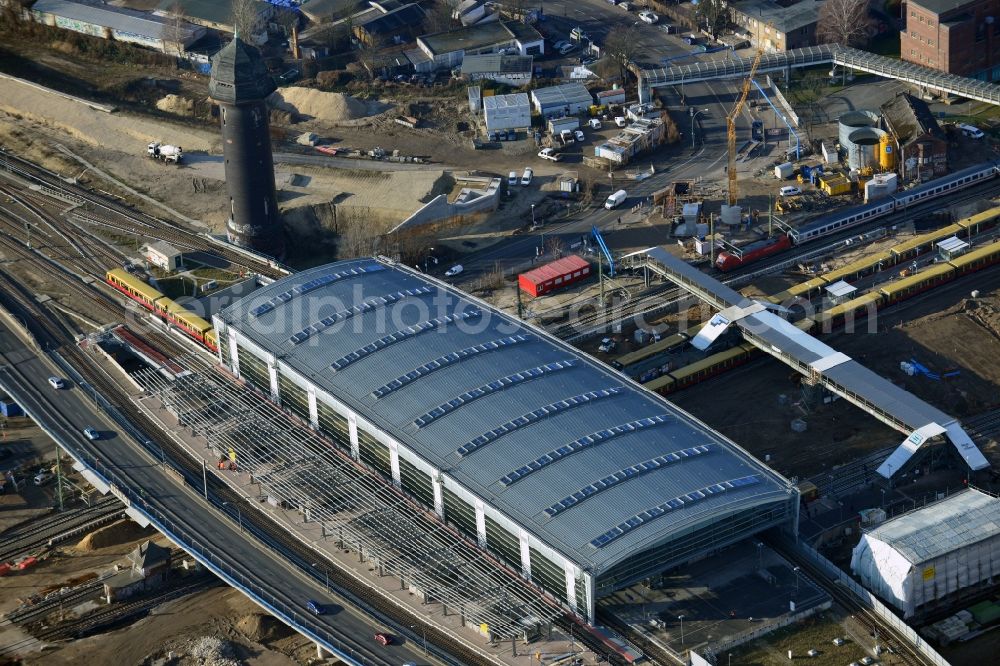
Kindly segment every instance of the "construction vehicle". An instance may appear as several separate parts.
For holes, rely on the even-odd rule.
[[[744,107],[751,88],[753,79],[760,64],[764,51],[764,46],[760,45],[754,58],[749,74],[743,82],[740,95],[727,118],[728,160],[727,172],[728,176],[728,206],[736,206],[738,198],[738,189],[736,159],[737,155],[736,142],[736,122]]]
[[[168,163],[178,163],[182,160],[183,153],[181,146],[175,146],[158,142],[152,142],[148,144],[148,156],[158,159]]]

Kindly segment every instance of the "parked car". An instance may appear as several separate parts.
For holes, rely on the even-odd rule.
[[[575,143],[575,139],[572,130],[565,129],[560,131],[560,140],[565,144]]]
[[[617,127],[625,127],[627,123],[627,121],[625,117],[621,116],[618,116],[613,119]]]
[[[616,344],[614,340],[610,338],[603,338],[599,347],[598,346],[598,351],[604,353],[608,353],[614,350],[616,346]]]
[[[582,130],[578,129],[574,131],[574,134],[576,141],[581,142],[585,141],[585,136]]]
[[[651,25],[657,23],[659,19],[658,15],[650,11],[644,11],[639,13],[639,18],[644,22]]]
[[[508,175],[508,186],[513,187],[517,185],[518,181],[518,177],[516,171],[511,171]]]
[[[380,645],[385,646],[390,645],[393,641],[393,637],[389,634],[382,632],[380,632],[375,634],[374,638]]]
[[[299,70],[293,68],[286,71],[282,74],[277,77],[281,83],[290,83],[294,81],[298,78],[300,73]]]
[[[588,125],[595,130],[599,130],[602,128],[602,124],[600,120],[595,118],[593,118],[588,121]]]
[[[533,169],[529,167],[526,167],[523,172],[523,174],[520,181],[522,186],[527,186],[531,183],[533,175]]]
[[[506,140],[509,141],[515,141],[517,138],[517,134],[515,130],[513,129],[508,129],[506,132]]]
[[[447,277],[452,277],[462,273],[464,269],[463,265],[459,264],[453,266],[446,271],[444,275]]]
[[[670,24],[661,24],[660,29],[664,32],[668,34],[674,34],[675,30],[674,26]]]
[[[983,131],[974,126],[966,124],[959,124],[957,127],[959,128],[964,136],[975,139],[982,139],[985,135]]]
[[[780,196],[792,196],[797,195],[801,193],[801,189],[796,186],[783,186],[779,191]]]
[[[51,471],[42,469],[35,476],[33,480],[34,485],[39,486],[45,485],[53,479],[54,475]]]
[[[99,439],[100,435],[98,431],[91,427],[85,427],[82,432],[89,440],[94,441]]]
[[[564,47],[570,45],[570,42],[564,40],[560,40],[555,42],[552,46],[552,50],[558,51]]]
[[[577,45],[573,44],[568,44],[558,49],[558,50],[561,55],[565,55],[577,48]]]
[[[622,9],[626,11],[630,11],[630,3],[628,2],[622,2],[617,4],[617,6]]]
[[[60,378],[53,376],[48,378],[48,382],[53,388],[58,390],[63,389],[65,385],[64,381]]]
[[[559,161],[562,157],[552,148],[544,148],[536,155],[540,158],[548,160],[555,162]]]

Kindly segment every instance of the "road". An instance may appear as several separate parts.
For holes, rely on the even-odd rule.
[[[181,546],[190,552],[193,546],[218,566],[246,584],[252,585],[255,592],[289,614],[294,621],[323,636],[339,638],[346,653],[354,655],[359,663],[397,665],[405,662],[428,663],[428,658],[422,656],[420,645],[403,640],[387,647],[378,646],[373,639],[375,633],[386,629],[286,563],[281,556],[269,550],[239,530],[193,491],[173,478],[131,438],[119,434],[112,422],[86,399],[82,389],[69,382],[66,390],[53,390],[46,380],[56,372],[6,328],[0,327],[0,383],[47,432],[53,433],[95,464],[106,477],[121,479],[126,486],[143,490],[145,501],[163,516],[172,532],[183,539]],[[328,615],[314,616],[306,613],[305,604],[312,598],[329,608]],[[92,442],[82,436],[84,427],[93,427],[100,432],[100,439]]]

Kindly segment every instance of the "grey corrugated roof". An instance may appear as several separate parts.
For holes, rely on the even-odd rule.
[[[464,56],[461,70],[463,74],[490,73],[532,73],[533,56],[523,56],[492,54],[483,54],[481,55],[468,55]]]
[[[991,496],[974,489],[966,489],[940,501],[886,522],[867,533],[867,537],[877,539],[894,548],[915,566],[930,561],[955,550],[1000,535],[1000,499]]]
[[[535,102],[543,107],[584,102],[592,104],[594,98],[583,83],[567,83],[533,90],[531,94]]]
[[[38,0],[30,9],[35,12],[48,14],[86,23],[97,25],[119,31],[132,33],[155,39],[166,39],[170,41],[188,41],[201,29],[184,22],[177,26],[173,25],[171,19],[147,13],[118,7],[83,4],[66,0]]]
[[[357,259],[307,270],[269,285],[221,312],[222,319],[342,402],[572,560],[598,574],[634,552],[715,522],[722,514],[789,499],[788,483],[720,435],[662,398],[647,391],[559,340],[404,267]],[[640,474],[632,474],[551,517],[544,511],[570,495],[625,468],[698,445],[708,448],[667,462],[650,463]],[[629,519],[669,500],[724,482],[756,475],[754,485],[709,490],[660,517],[647,516],[599,548],[590,543]],[[306,326],[361,303],[380,303],[383,297],[396,303],[354,315],[295,346],[289,339]],[[464,313],[471,316],[461,325],[449,323],[413,336],[411,327],[429,320]],[[316,288],[313,281],[323,276],[363,269],[367,271]],[[528,463],[568,445],[557,461],[529,470]],[[266,305],[280,293],[309,284],[309,293]],[[508,342],[501,349],[450,355],[500,340]],[[512,421],[506,433],[483,444],[480,437]],[[334,373],[330,366],[353,353],[360,356]],[[434,369],[408,381],[406,375],[430,362]],[[373,392],[398,380],[403,385],[376,398]],[[524,375],[548,364],[551,369],[535,379]],[[442,417],[420,419],[444,404]],[[471,392],[462,403],[451,409],[446,403]],[[500,480],[520,472],[522,477],[505,485]],[[581,405],[568,404],[581,395],[589,396]],[[621,434],[600,432],[623,425]],[[572,444],[591,435],[594,443]],[[367,347],[381,338],[380,349]],[[458,450],[471,444],[465,456]]]

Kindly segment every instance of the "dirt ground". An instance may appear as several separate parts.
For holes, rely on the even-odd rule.
[[[792,651],[793,659],[806,659],[812,666],[841,666],[860,659],[866,655],[871,656],[872,640],[863,629],[854,622],[838,605],[830,609],[759,639],[733,651],[727,663],[724,655],[720,655],[719,664],[730,663],[742,666],[783,666],[789,663],[788,652]],[[832,641],[839,636],[846,641],[842,646],[835,646]],[[806,654],[812,648],[820,653],[811,659]],[[880,663],[892,664],[891,655],[886,655]]]
[[[878,314],[877,330],[872,334],[864,323],[852,334],[843,332],[824,338],[825,342],[936,407],[961,419],[994,408],[998,401],[996,387],[1000,380],[1000,283],[998,272],[994,269],[943,286]],[[672,395],[670,399],[716,428],[762,459],[770,455],[770,464],[785,475],[804,477],[815,475],[871,451],[899,443],[903,436],[842,399],[809,412],[795,404],[801,401],[797,373],[772,358],[761,358],[709,381]],[[938,373],[958,369],[961,375],[939,383],[923,377],[908,377],[899,369],[899,362],[914,358]],[[996,442],[984,446],[984,453],[995,465],[1000,456]],[[799,435],[790,429],[792,419],[803,418],[809,428]],[[982,291],[977,299],[966,298],[973,288]],[[783,395],[787,404],[780,404]]]
[[[246,664],[250,666],[282,666],[306,663],[315,656],[315,647],[306,639],[294,633],[262,612],[242,594],[228,587],[215,587],[159,606],[148,616],[122,629],[60,645],[38,656],[24,658],[25,666],[56,664],[144,664],[173,656],[178,666],[192,666],[210,663]],[[229,662],[204,660],[207,647],[217,655],[228,656]],[[222,641],[221,646],[205,646],[215,641]]]

